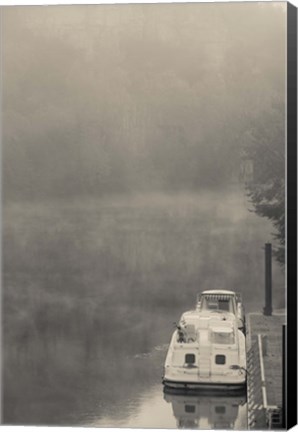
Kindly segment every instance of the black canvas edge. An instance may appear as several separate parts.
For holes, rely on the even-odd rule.
[[[284,375],[285,384],[284,411],[284,425],[288,430],[297,424],[297,8],[290,3],[287,3],[287,163],[287,264],[287,323],[286,346],[286,357]]]

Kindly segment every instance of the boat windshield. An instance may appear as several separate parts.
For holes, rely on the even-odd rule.
[[[210,338],[212,343],[221,344],[233,344],[235,343],[235,339],[234,332],[230,331],[229,332],[225,331],[215,330],[217,331],[212,330],[214,331],[211,331]]]
[[[218,310],[228,312],[235,313],[234,307],[233,300],[231,296],[202,296],[201,305],[201,310],[207,310],[214,311]]]

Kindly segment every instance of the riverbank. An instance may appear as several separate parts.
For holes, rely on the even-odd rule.
[[[277,310],[272,312],[272,316],[264,316],[261,312],[257,312],[248,314],[248,342],[251,343],[252,338],[259,334],[263,335],[263,358],[265,381],[268,406],[282,406],[282,327],[286,319],[285,310]]]

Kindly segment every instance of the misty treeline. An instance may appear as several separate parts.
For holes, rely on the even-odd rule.
[[[275,229],[273,235],[278,242],[273,251],[275,258],[283,267],[285,263],[285,121],[281,114],[284,108],[277,104],[269,111],[264,114],[262,123],[257,123],[248,131],[247,144],[244,148],[245,155],[253,161],[254,167],[254,181],[246,184],[247,194],[251,201],[253,210],[260,216],[267,218],[271,221]]]
[[[69,6],[6,8],[2,10],[3,38],[3,192],[5,200],[29,200],[83,195],[100,196],[105,194],[141,191],[191,191],[209,187],[218,188],[237,181],[241,160],[248,154],[262,167],[267,158],[267,147],[283,154],[284,142],[282,133],[284,113],[285,45],[285,10],[281,4],[206,4],[189,4]],[[260,143],[265,150],[263,160],[258,151]],[[281,183],[282,171],[275,173]]]

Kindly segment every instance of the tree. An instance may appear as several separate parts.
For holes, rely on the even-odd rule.
[[[281,104],[276,104],[270,111],[265,113],[254,125],[251,130],[247,132],[247,139],[244,148],[245,157],[253,161],[254,172],[253,181],[246,183],[247,194],[254,208],[253,211],[258,215],[269,219],[272,223],[275,229],[274,236],[278,243],[278,246],[274,248],[273,252],[277,261],[283,266],[285,262],[285,123],[284,106]]]

